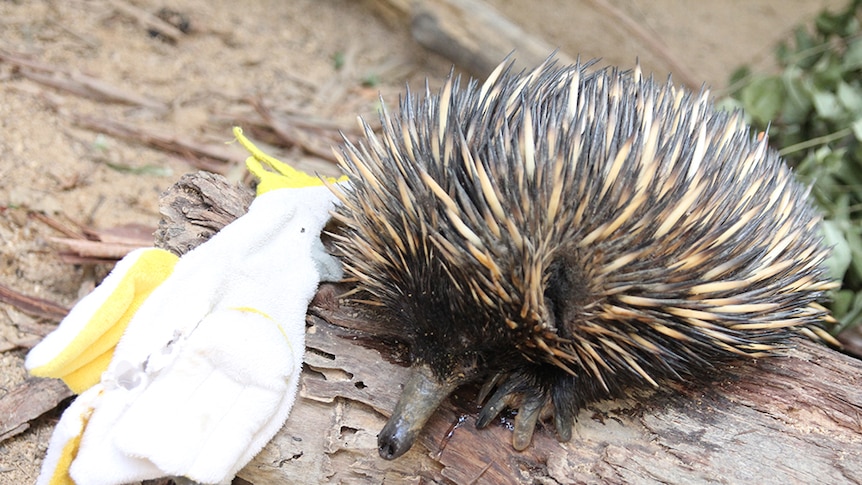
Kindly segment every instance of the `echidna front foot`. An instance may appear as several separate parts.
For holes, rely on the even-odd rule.
[[[570,441],[575,412],[572,406],[571,392],[572,386],[561,383],[548,385],[531,372],[516,372],[509,375],[500,385],[479,413],[476,424],[479,429],[485,427],[506,408],[518,409],[515,417],[512,441],[514,449],[521,451],[530,445],[537,421],[553,405],[555,427],[559,441]]]

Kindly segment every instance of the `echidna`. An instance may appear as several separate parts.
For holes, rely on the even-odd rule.
[[[351,183],[337,190],[342,203],[334,215],[345,227],[336,244],[349,274],[403,326],[411,347],[412,371],[392,416],[377,438],[381,457],[391,460],[407,451],[433,410],[459,385],[484,377],[496,389],[479,414],[477,426],[485,426],[506,407],[517,409],[512,443],[519,451],[529,445],[538,417],[552,408],[558,438],[569,441],[576,412],[590,401],[616,396],[629,386],[659,386],[666,379],[692,380],[732,358],[770,356],[796,333],[829,338],[819,325],[830,316],[816,301],[834,286],[823,264],[828,254],[818,234],[819,216],[807,200],[807,192],[763,136],[754,137],[740,114],[716,111],[706,90],[698,94],[630,72],[609,68],[589,73],[588,64],[560,67],[552,59],[531,72],[515,73],[509,64],[500,65],[483,85],[451,75],[438,95],[407,93],[395,114],[383,110],[380,136],[365,125],[365,141],[343,146],[340,161]]]

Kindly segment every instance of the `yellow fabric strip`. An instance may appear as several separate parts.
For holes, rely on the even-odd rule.
[[[271,316],[264,312],[258,309],[250,307],[242,306],[244,307],[231,307],[228,309],[242,312],[253,313],[258,314],[270,320],[273,320]]]
[[[246,160],[246,165],[249,171],[258,178],[257,195],[281,188],[298,188],[323,185],[323,180],[319,177],[309,175],[264,153],[243,135],[242,128],[234,127],[233,132],[236,138],[242,146],[253,155]],[[331,182],[346,180],[344,176],[338,179],[326,176],[325,179]],[[274,172],[266,169],[264,165],[270,167]]]
[[[249,307],[231,307],[230,310],[234,310],[244,312],[258,314],[275,323],[278,329],[291,349],[291,351],[294,351],[293,344],[281,324],[281,323],[275,321],[271,316],[264,312],[255,308]]]
[[[88,412],[81,416],[81,432],[68,440],[64,446],[54,466],[52,475],[49,481],[49,485],[76,485],[69,473],[72,463],[77,456],[80,446],[83,433],[87,426],[93,409],[91,407]]]
[[[77,455],[80,445],[82,435],[77,435],[68,441],[64,447],[58,460],[53,474],[50,479],[49,485],[76,485],[73,479],[70,477],[69,472],[72,462]]]

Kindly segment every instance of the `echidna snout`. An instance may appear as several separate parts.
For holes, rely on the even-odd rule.
[[[380,456],[386,459],[393,459],[399,457],[411,448],[418,434],[428,419],[440,404],[461,382],[457,381],[440,381],[428,367],[419,365],[414,367],[402,391],[402,395],[393,411],[392,416],[378,435],[378,449]]]
[[[763,137],[755,138],[739,113],[718,112],[706,92],[696,93],[610,68],[589,73],[583,65],[558,67],[550,60],[532,72],[514,73],[503,64],[481,85],[451,76],[438,94],[406,95],[395,113],[383,111],[380,135],[366,125],[365,142],[343,146],[340,162],[351,183],[335,188],[341,202],[334,215],[342,227],[334,236],[345,268],[372,299],[402,325],[411,346],[412,371],[393,414],[378,438],[381,457],[391,459],[407,452],[431,414],[457,386],[475,379],[489,379],[481,395],[490,394],[476,422],[485,427],[506,407],[517,409],[513,435],[514,448],[528,447],[537,421],[551,409],[559,439],[569,440],[576,413],[591,401],[620,395],[629,386],[660,386],[664,380],[698,380],[733,358],[770,356],[794,335],[829,338],[820,325],[832,317],[816,302],[835,286],[823,266],[828,254],[818,233],[819,216],[807,201],[807,192]]]

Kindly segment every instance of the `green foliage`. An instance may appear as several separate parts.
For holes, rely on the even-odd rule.
[[[835,333],[862,322],[862,142],[862,32],[860,28],[862,0],[852,0],[845,10],[837,13],[823,12],[818,15],[812,27],[798,27],[791,42],[782,43],[776,50],[776,56],[782,71],[776,74],[753,73],[748,67],[739,68],[731,77],[731,98],[722,102],[724,106],[741,107],[756,130],[768,131],[772,145],[778,147],[801,181],[811,186],[813,199],[826,215],[823,231],[826,242],[833,246],[833,255],[829,263],[833,275],[843,281],[843,288],[832,295],[831,310],[840,323]]]

